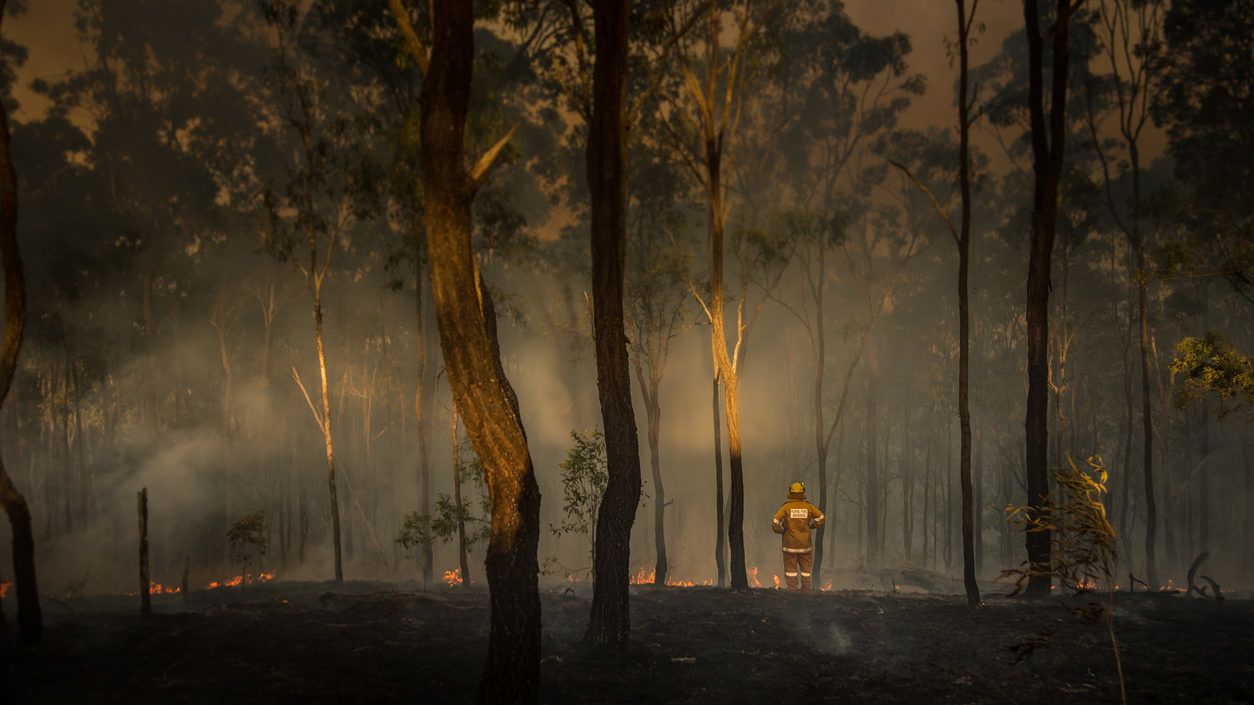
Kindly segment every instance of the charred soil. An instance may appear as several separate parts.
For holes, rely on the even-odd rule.
[[[1104,620],[1089,621],[1072,611],[1099,601],[1094,594],[1032,602],[993,597],[984,609],[968,610],[961,597],[864,592],[794,594],[762,589],[737,592],[712,588],[632,588],[632,645],[618,659],[585,651],[578,645],[589,613],[590,590],[545,589],[542,703],[754,703],[769,702],[930,703],[1116,703],[1119,699],[1114,664]],[[473,703],[486,647],[489,602],[483,589],[445,588],[424,592],[381,583],[320,584],[279,582],[240,590],[231,588],[196,593],[187,604],[178,596],[155,596],[153,617],[140,618],[137,598],[86,598],[49,605],[45,645],[33,650],[6,650],[12,703],[162,703]],[[1254,600],[1231,598],[1220,604],[1171,594],[1119,595],[1115,613],[1131,703],[1254,703]]]

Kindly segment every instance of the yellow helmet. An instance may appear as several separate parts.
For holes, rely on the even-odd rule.
[[[804,483],[798,482],[793,482],[789,487],[789,492],[792,494],[804,494],[805,490]]]

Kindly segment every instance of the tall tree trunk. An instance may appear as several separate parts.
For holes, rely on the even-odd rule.
[[[877,392],[878,372],[878,353],[877,344],[873,339],[868,345],[867,360],[868,365],[866,399],[866,477],[864,501],[866,516],[866,526],[865,559],[868,570],[875,570],[879,564],[877,549],[879,530],[878,427],[878,396]]]
[[[666,543],[664,515],[667,504],[660,464],[660,430],[661,410],[659,396],[660,381],[655,377],[650,380],[650,393],[647,402],[648,439],[650,454],[650,464],[654,495],[655,580],[655,584],[665,586],[668,578],[668,559]]]
[[[141,606],[141,615],[145,617],[152,616],[150,591],[151,583],[149,565],[148,521],[149,517],[147,488],[143,487],[137,496],[138,532],[138,570],[140,587],[139,591]],[[248,577],[244,575],[245,582]]]
[[[826,360],[825,332],[823,299],[826,273],[825,262],[827,249],[824,243],[820,243],[818,253],[818,274],[815,282],[813,299],[815,304],[815,343],[813,412],[815,421],[815,446],[819,487],[819,497],[818,508],[825,516],[827,512],[827,458],[830,442],[823,413]],[[811,572],[813,584],[821,585],[821,574],[824,556],[824,541],[826,525],[817,528],[814,545],[814,558]],[[842,393],[842,407],[838,414],[842,413],[844,397]],[[848,390],[848,379],[844,389]]]
[[[722,455],[720,404],[720,376],[716,364],[712,384],[713,429],[716,508],[716,527],[715,558],[717,573],[717,582],[719,587],[723,587],[727,584],[725,529],[725,494]]]
[[[0,409],[10,390],[23,338],[25,315],[25,289],[24,274],[17,238],[17,213],[18,203],[17,180],[12,157],[11,136],[6,106],[0,103],[0,260],[4,273],[4,324],[3,341],[0,347]],[[42,620],[35,566],[35,553],[30,511],[26,500],[14,483],[0,457],[0,500],[11,524],[13,568],[18,614],[19,643],[35,646],[42,641]],[[0,23],[5,15],[7,0],[0,0]]]
[[[977,606],[981,601],[975,574],[974,522],[973,517],[974,508],[971,468],[972,443],[969,389],[970,322],[968,281],[971,220],[971,204],[969,138],[970,121],[968,98],[968,35],[971,25],[967,16],[965,0],[956,0],[959,31],[960,78],[958,95],[960,136],[959,156],[962,209],[961,227],[958,240],[959,256],[958,288],[960,341],[958,395],[960,426],[960,467],[962,519],[963,575],[968,605]]]
[[[1157,573],[1155,555],[1155,548],[1157,529],[1157,504],[1154,491],[1153,476],[1154,437],[1150,385],[1150,345],[1147,312],[1147,288],[1144,283],[1139,283],[1137,292],[1139,349],[1141,366],[1141,408],[1143,455],[1143,481],[1145,492],[1146,531],[1145,535],[1146,583],[1157,586]],[[1145,259],[1142,246],[1139,240],[1134,244],[1139,279],[1145,275]]]
[[[1048,356],[1050,272],[1057,222],[1059,186],[1065,150],[1067,81],[1069,68],[1068,27],[1070,15],[1076,8],[1071,0],[1057,0],[1054,26],[1049,33],[1053,41],[1051,100],[1047,127],[1043,93],[1043,37],[1040,29],[1037,0],[1024,0],[1024,13],[1029,52],[1029,109],[1033,150],[1034,190],[1026,297],[1028,395],[1025,422],[1026,439],[1025,466],[1028,505],[1034,517],[1049,499],[1048,446]],[[1051,582],[1051,531],[1027,532],[1025,541],[1030,568],[1036,573],[1030,579],[1026,591],[1029,596],[1042,597],[1049,594]]]
[[[434,388],[433,380],[429,380],[429,371],[433,366],[428,364],[426,319],[423,294],[424,285],[422,252],[415,237],[415,290],[417,367],[414,409],[419,454],[418,479],[420,502],[420,513],[429,528],[431,515],[430,478],[430,468],[428,438]],[[433,581],[433,543],[429,540],[421,545],[420,563],[424,588],[430,588]]]
[[[332,433],[328,377],[324,341],[323,312],[321,298],[321,280],[313,281],[314,308],[316,339],[316,347],[318,358],[321,386],[321,422],[327,466],[327,483],[329,495],[334,561],[335,582],[340,585],[343,581],[340,514],[338,502]],[[311,251],[314,265],[311,269],[316,271],[316,242],[311,239]]]
[[[432,52],[422,90],[420,162],[431,273],[442,351],[455,403],[486,472],[492,507],[491,535],[485,559],[491,606],[488,653],[479,692],[480,702],[494,704],[535,703],[539,694],[540,606],[537,581],[540,495],[516,397],[501,366],[494,311],[489,290],[480,280],[471,246],[473,196],[490,167],[495,149],[478,161],[471,175],[466,173],[463,158],[463,141],[469,100],[474,48],[474,15],[471,0],[433,0]]]
[[[592,114],[587,147],[587,172],[591,197],[591,241],[594,335],[598,388],[606,448],[608,480],[597,515],[593,599],[585,642],[621,650],[630,633],[629,587],[630,538],[641,493],[638,435],[632,403],[628,354],[623,315],[623,289],[625,262],[627,194],[624,108],[626,92],[628,29],[628,0],[597,0],[593,5],[595,33],[595,55]]]
[[[454,507],[457,514],[457,532],[459,565],[463,585],[468,586],[472,583],[467,553],[467,544],[464,519],[465,515],[465,509],[461,493],[460,452],[458,440],[458,417],[455,405],[450,411],[450,435],[452,471],[454,488]]]

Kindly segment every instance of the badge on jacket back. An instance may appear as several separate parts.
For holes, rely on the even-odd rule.
[[[804,508],[793,508],[789,510],[790,512],[790,518],[808,519],[808,509]]]

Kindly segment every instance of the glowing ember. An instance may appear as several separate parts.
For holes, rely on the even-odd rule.
[[[443,580],[450,589],[455,587],[463,583],[463,580],[460,574],[460,568],[457,569],[444,571],[443,576]]]
[[[2,599],[6,596],[8,591],[12,585],[12,581],[0,581],[0,599]]]

